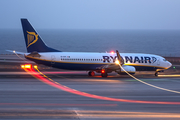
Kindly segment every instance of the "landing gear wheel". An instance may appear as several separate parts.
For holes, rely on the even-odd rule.
[[[89,71],[88,74],[90,76],[94,76],[95,74],[95,72],[93,71]]]
[[[101,73],[102,78],[103,77],[107,77],[108,75],[106,72],[105,73]]]
[[[155,76],[158,77],[158,72],[155,72]]]

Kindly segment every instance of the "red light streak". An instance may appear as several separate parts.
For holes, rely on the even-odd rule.
[[[34,74],[37,73],[34,69],[30,68],[31,69],[23,69],[25,70],[30,74],[41,81],[49,85],[61,90],[71,93],[76,94],[82,96],[93,98],[103,100],[113,101],[120,102],[138,103],[151,104],[167,104],[176,105],[180,105],[180,102],[172,102],[156,101],[147,101],[135,100],[121,99],[117,98],[113,98],[101,96],[96,95],[87,93],[72,89],[66,86],[60,84],[54,81],[47,77],[46,78],[42,76],[39,74]]]

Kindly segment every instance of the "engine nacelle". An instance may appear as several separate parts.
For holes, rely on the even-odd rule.
[[[123,69],[116,70],[117,73],[121,75],[126,75],[127,73],[125,71],[127,71],[128,73],[130,73],[130,74],[135,74],[136,70],[135,67],[132,66],[125,66],[125,65],[122,66],[123,67]],[[123,69],[125,69],[123,70]],[[124,71],[124,70],[126,70]]]

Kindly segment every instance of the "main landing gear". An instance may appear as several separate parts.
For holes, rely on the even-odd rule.
[[[89,71],[88,74],[90,76],[94,76],[95,74],[95,72],[93,71]]]
[[[106,70],[102,70],[97,73],[101,73],[102,78],[103,77],[107,77],[108,75]],[[94,76],[95,74],[95,72],[93,71],[89,71],[88,74],[88,76]]]
[[[109,75],[106,73],[101,73],[102,78],[103,77],[107,77]]]
[[[106,70],[102,70],[101,73],[102,78],[103,77],[107,77],[108,75]]]

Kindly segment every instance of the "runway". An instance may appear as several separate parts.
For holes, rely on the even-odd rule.
[[[1,119],[12,118],[30,118],[38,118],[44,118],[53,119],[57,118],[74,119],[86,119],[90,118],[101,119],[107,118],[108,119],[115,118],[113,119],[127,118],[125,119],[150,118],[163,118],[179,119],[180,105],[158,104],[131,103],[127,102],[117,102],[90,98],[66,92],[45,84],[38,80],[27,75],[22,77],[19,74],[19,77],[13,78],[3,76],[0,80],[0,108],[1,112],[0,117]],[[74,74],[70,73],[72,74],[66,75],[51,75],[54,81],[73,89],[84,92],[92,94],[97,95],[114,98],[135,100],[146,101],[158,101],[175,102],[179,102],[180,98],[180,95],[178,94],[160,90],[147,86],[131,78],[127,77],[113,77],[104,79],[97,76],[90,78],[84,75],[78,75],[73,78]],[[180,90],[179,86],[180,82],[179,78],[155,78],[142,78],[142,80],[155,85],[170,89],[176,90]],[[167,116],[169,113],[171,117]]]
[[[180,119],[180,104],[178,104],[180,101],[180,94],[161,90],[146,85],[128,76],[124,75],[121,76],[114,73],[110,74],[108,78],[104,78],[100,77],[100,74],[97,74],[93,77],[88,77],[86,72],[78,71],[58,70],[48,69],[41,67],[40,71],[53,81],[51,81],[51,85],[45,83],[44,81],[32,76],[24,70],[20,69],[16,62],[17,68],[13,69],[9,67],[5,72],[1,68],[0,77],[0,119],[49,119],[47,120],[56,119],[66,119],[64,120],[72,119],[83,120],[90,119],[97,120],[112,119],[133,120],[142,119],[155,120],[153,119],[159,120],[163,119],[168,120],[176,120]],[[142,73],[137,72],[136,77],[150,84],[164,88],[173,90],[180,91],[180,77],[155,77],[152,72],[146,73],[142,72]],[[58,86],[59,84],[67,88],[67,91],[56,86],[52,85],[56,82]],[[82,95],[78,94],[74,94],[74,91],[79,91],[83,93]],[[115,99],[122,99],[125,101],[112,101]],[[172,73],[174,72],[171,70],[162,74]],[[144,103],[140,101],[150,101],[153,103]],[[107,99],[97,99],[97,96],[102,96],[99,98],[105,98]],[[72,92],[68,89],[74,90]],[[107,98],[114,98],[112,100]],[[178,74],[177,70],[175,74]],[[84,96],[85,93],[88,96]],[[91,96],[88,97],[89,93]]]

